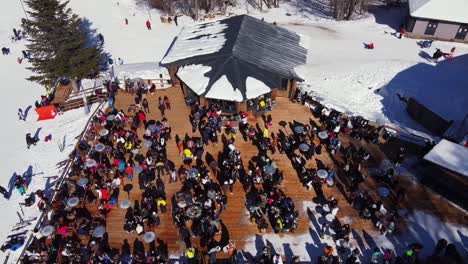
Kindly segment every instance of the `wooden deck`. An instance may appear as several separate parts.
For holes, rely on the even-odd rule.
[[[245,207],[245,193],[239,181],[235,186],[233,195],[228,195],[227,210],[222,213],[222,219],[228,228],[230,237],[236,242],[238,249],[242,249],[247,238],[254,236],[258,233],[256,225],[249,223],[248,212]],[[309,228],[314,226],[310,224],[310,220],[302,205],[302,201],[310,201],[315,195],[314,191],[309,191],[301,184],[295,171],[285,154],[281,154],[277,151],[271,158],[277,163],[280,170],[284,172],[284,181],[280,187],[287,195],[293,199],[300,214],[299,221],[299,227],[293,235],[298,235],[309,233]],[[148,119],[161,119],[157,104],[158,97],[166,95],[170,98],[172,110],[166,112],[166,116],[172,126],[172,138],[177,134],[182,137],[186,134],[192,135],[189,119],[189,109],[185,104],[183,96],[179,87],[172,87],[164,90],[159,90],[153,95],[148,94],[147,98],[150,103],[150,113]],[[411,192],[406,198],[402,205],[410,210],[418,208],[432,212],[462,224],[468,224],[466,217],[463,213],[435,195],[419,186],[411,186]],[[170,255],[180,256],[184,251],[184,244],[180,239],[172,219],[170,208],[170,197],[181,188],[180,182],[169,184],[167,175],[163,179],[165,184],[168,200],[168,212],[160,215],[162,224],[153,230],[159,238],[168,243]],[[287,98],[277,98],[277,102],[272,112],[273,125],[269,132],[276,132],[282,128],[277,123],[282,120],[287,121],[295,120],[306,124],[311,119],[318,123],[307,108],[302,105],[290,103]],[[127,233],[123,230],[125,211],[115,206],[107,216],[107,228],[111,247],[120,249],[124,239],[128,239],[129,243],[133,246],[133,242],[137,235]],[[358,213],[347,202],[344,196],[336,187],[332,188],[323,187],[326,196],[334,195],[339,201],[338,219],[346,216],[352,219],[352,228],[362,230],[376,230],[370,222],[359,219]],[[244,142],[239,133],[235,143],[236,147],[241,153],[245,167],[258,152],[257,148],[250,142]],[[116,108],[126,110],[134,101],[134,97],[121,90],[116,99]],[[182,164],[174,139],[168,142],[167,154],[169,159],[175,163],[177,168]],[[326,166],[331,165],[335,163],[324,150],[321,155],[315,157],[308,162],[307,167],[316,167],[316,159],[321,160]],[[369,161],[376,164],[385,157],[379,146],[363,144],[376,159]],[[138,188],[138,183],[135,178],[133,183],[134,187],[130,194],[130,201],[141,200],[141,192]],[[220,143],[217,148],[210,145],[205,149],[215,157],[222,147]],[[253,123],[258,122],[263,129],[263,121],[250,116],[249,122]],[[376,183],[370,178],[367,184],[369,188],[375,188]],[[344,145],[353,140],[346,136],[341,136]],[[127,199],[127,194],[122,190],[120,194],[120,200]],[[340,162],[340,154],[336,154],[335,162]],[[139,135],[143,134],[143,130],[139,130]],[[358,142],[352,143],[356,145],[362,145]],[[287,128],[286,133],[292,133]],[[125,178],[125,184],[130,182]],[[273,232],[270,227],[267,232]],[[254,256],[257,252],[251,252]],[[198,132],[194,134],[198,136]]]

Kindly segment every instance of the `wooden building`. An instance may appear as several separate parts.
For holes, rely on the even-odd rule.
[[[307,55],[307,49],[301,46],[301,38],[298,34],[277,26],[246,15],[241,15],[217,21],[196,24],[184,27],[181,32],[175,39],[162,61],[162,65],[168,68],[173,84],[180,84],[187,103],[199,102],[202,106],[213,103],[221,104],[223,112],[252,111],[258,111],[270,107],[277,97],[291,97],[295,95],[297,82],[304,80],[296,73],[295,68],[306,63]]]
[[[468,211],[468,148],[450,141],[443,139],[427,154],[423,157],[428,168],[424,175],[423,182],[427,184],[442,195],[461,206]]]
[[[453,0],[449,1],[445,0],[409,0],[409,14],[406,25],[408,33],[407,35],[411,37],[444,40],[462,42],[468,42],[468,1],[464,0]]]

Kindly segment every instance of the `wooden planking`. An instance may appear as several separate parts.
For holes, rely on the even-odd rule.
[[[147,118],[160,120],[161,116],[157,107],[159,96],[167,95],[171,99],[172,110],[166,111],[166,115],[171,125],[173,138],[177,134],[182,138],[186,133],[190,136],[194,135],[199,136],[198,132],[192,133],[188,117],[189,109],[185,104],[184,98],[180,87],[176,86],[147,95],[150,105],[150,113]],[[245,194],[239,182],[234,187],[234,195],[228,195],[228,201],[227,210],[222,213],[222,218],[228,229],[231,238],[235,240],[238,248],[243,248],[246,239],[253,236],[258,232],[256,226],[249,223],[247,211],[245,207]],[[280,170],[284,172],[284,181],[281,187],[285,194],[293,199],[300,213],[299,226],[296,235],[304,234],[309,231],[309,227],[313,227],[306,212],[302,206],[302,201],[310,201],[315,195],[314,191],[307,191],[300,182],[287,156],[278,152],[270,156],[277,164]],[[319,123],[311,114],[309,110],[302,105],[290,103],[288,99],[278,97],[276,105],[271,113],[274,125],[269,132],[276,132],[282,128],[277,123],[282,120],[287,121],[295,120],[304,123],[309,123],[309,118]],[[111,247],[121,248],[123,239],[128,239],[131,245],[137,236],[133,234],[128,234],[123,230],[125,211],[116,207],[110,211],[107,220],[107,226]],[[168,244],[171,254],[180,255],[183,251],[183,242],[179,241],[179,236],[173,223],[170,210],[171,206],[168,200],[168,212],[161,215],[161,225],[154,229],[158,238],[162,239]],[[330,188],[324,187],[325,196],[334,196],[338,199],[340,209],[338,213],[338,218],[347,217],[352,219],[352,227],[359,230],[375,230],[370,221],[364,221],[360,219],[357,213],[347,202],[345,198],[337,188]],[[258,152],[257,148],[249,142],[244,142],[239,133],[235,143],[237,149],[241,152],[245,167]],[[365,144],[365,142],[356,142],[345,135],[339,135],[346,146],[351,141],[358,146],[363,145],[375,158],[374,162],[378,164],[385,156],[377,146]],[[126,110],[134,101],[134,97],[120,90],[116,100],[116,108]],[[179,157],[174,139],[168,142],[167,154],[169,159],[173,161],[178,168],[183,162]],[[326,166],[335,164],[324,150],[321,155],[315,157],[307,162],[307,167],[316,167],[315,158],[320,159]],[[166,175],[163,179],[169,199],[181,186],[180,182],[169,184]],[[214,147],[210,145],[204,150],[216,157],[222,146]],[[141,198],[141,192],[136,186],[129,196],[132,201]],[[425,199],[429,199],[429,203],[441,204],[439,198],[425,195]],[[263,121],[250,115],[249,123],[253,124],[257,121],[263,129]],[[444,204],[444,208],[450,208],[450,215],[460,215],[459,211],[450,206]],[[375,188],[375,183],[371,178],[366,188]],[[126,199],[126,193],[121,191],[120,200]],[[413,192],[410,196],[412,201],[416,201]],[[339,161],[341,156],[338,154],[334,157]],[[137,179],[134,179],[134,185],[137,186]],[[436,210],[439,208],[431,207],[430,210]],[[143,131],[140,129],[138,134],[142,135]],[[417,207],[417,203],[413,203],[412,207]],[[416,189],[424,189],[416,185]],[[287,127],[287,132],[292,133]],[[126,178],[125,183],[129,183]],[[267,231],[271,233],[271,228]]]
[[[247,237],[253,236],[258,231],[255,225],[250,223],[248,218],[249,214],[245,207],[245,194],[240,183],[236,183],[234,190],[234,195],[228,195],[228,203],[227,210],[222,213],[222,219],[228,228],[231,238],[235,240],[238,247],[242,248]],[[149,119],[161,119],[159,111],[155,109],[157,105],[157,97],[167,95],[170,99],[174,110],[166,111],[166,115],[172,126],[173,138],[177,133],[181,137],[186,134],[199,136],[198,132],[191,134],[191,126],[188,121],[189,109],[186,105],[179,87],[172,87],[165,90],[159,90],[153,95],[148,95],[151,113],[147,115]],[[293,199],[300,214],[299,228],[296,233],[301,234],[309,231],[309,219],[302,207],[302,201],[310,201],[315,195],[313,191],[309,192],[301,184],[296,173],[287,157],[277,151],[271,158],[277,163],[279,168],[284,172],[285,179],[281,187],[285,194]],[[293,112],[296,121],[308,123],[311,116],[308,110],[301,105],[289,103],[286,98],[277,98],[277,105],[272,113],[275,125],[269,131],[276,132],[281,128],[276,124],[281,120],[291,121]],[[136,236],[127,234],[123,229],[125,211],[117,208],[111,211],[108,216],[108,229],[110,233],[111,246],[120,248],[121,243],[124,238],[128,238],[131,243]],[[162,225],[154,230],[158,236],[169,244],[169,249],[175,253],[181,253],[180,243],[176,243],[179,238],[174,226],[169,210],[165,215],[161,215]],[[235,142],[236,148],[241,152],[245,167],[253,157],[258,155],[258,149],[249,142],[245,142],[239,134]],[[357,217],[355,210],[348,206],[344,206],[346,203],[344,197],[335,194],[333,188],[325,188],[324,192],[327,196],[334,195],[340,202],[340,214]],[[121,91],[117,97],[116,108],[126,110],[134,101],[133,97]],[[179,157],[174,140],[170,140],[167,150],[169,159],[175,162],[177,167],[181,165],[182,161]],[[169,197],[181,188],[180,182],[169,184],[165,176],[166,191]],[[215,157],[221,149],[221,144],[217,148],[210,145],[205,149]],[[326,164],[332,164],[331,160],[324,151],[318,158]],[[134,189],[129,197],[132,201],[141,197],[141,191]],[[315,160],[309,160],[307,167],[316,167]],[[251,116],[249,122],[254,123],[258,121],[255,117]],[[371,228],[366,221],[363,227]],[[263,121],[259,120],[260,126],[263,127]],[[127,195],[122,193],[121,200]],[[271,233],[271,228],[267,231]]]

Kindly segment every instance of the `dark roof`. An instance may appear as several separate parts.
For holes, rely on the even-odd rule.
[[[191,27],[182,30],[179,36],[175,39],[162,62],[163,65],[175,64],[179,66],[195,64],[209,66],[213,69],[204,75],[210,78],[210,83],[207,87],[205,93],[209,91],[210,86],[225,74],[234,89],[240,89],[245,99],[246,89],[245,84],[246,78],[250,76],[263,82],[271,88],[280,88],[281,79],[290,79],[303,80],[293,69],[298,66],[306,63],[307,49],[300,45],[300,36],[294,32],[246,15],[241,15],[213,22],[205,23],[195,29]],[[172,50],[174,46],[183,46],[183,42],[188,40],[201,48],[193,47],[195,56],[173,56],[176,51]],[[206,47],[206,39],[213,41],[213,37],[217,38],[224,37],[224,44],[220,48],[210,52],[198,52]],[[202,28],[207,28],[211,26],[221,28],[221,32],[210,35],[211,29],[204,32]],[[199,42],[193,41],[200,38]]]

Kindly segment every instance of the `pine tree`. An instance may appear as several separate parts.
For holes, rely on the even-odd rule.
[[[31,53],[31,67],[28,68],[34,73],[28,80],[34,81],[46,87],[53,87],[59,79],[66,77],[72,80],[73,88],[77,90],[77,81],[81,79],[95,75],[100,69],[100,64],[103,59],[103,55],[102,44],[95,35],[95,31],[91,30],[89,26],[89,22],[80,18],[67,7],[68,1],[52,0],[25,0],[30,9],[29,13],[30,19],[25,21],[25,25],[29,38],[28,49]]]

